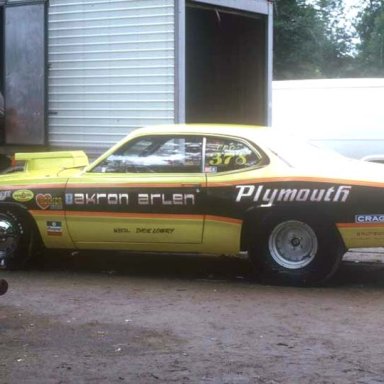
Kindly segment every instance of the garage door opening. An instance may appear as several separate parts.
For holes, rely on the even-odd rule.
[[[247,13],[235,12],[227,8],[220,8],[212,6],[198,6],[194,4],[187,5],[186,14],[186,123],[214,123],[267,124],[267,91],[266,86],[267,60],[265,56],[266,48],[266,20],[262,15]]]

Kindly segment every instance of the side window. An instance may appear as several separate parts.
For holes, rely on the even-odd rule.
[[[242,169],[251,167],[261,163],[261,155],[253,150],[244,143],[235,139],[219,138],[215,137],[215,138],[208,137],[206,142],[205,161],[205,172],[210,173],[224,172],[229,171]]]
[[[202,171],[202,139],[197,137],[148,136],[149,137],[143,137],[131,142],[120,148],[92,170],[92,172],[115,173],[124,173],[135,172],[148,173],[152,172],[161,173],[190,173]]]

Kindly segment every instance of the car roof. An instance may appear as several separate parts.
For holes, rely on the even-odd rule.
[[[147,126],[134,130],[130,136],[140,136],[148,134],[172,134],[176,133],[181,134],[203,134],[207,135],[211,134],[216,135],[224,135],[248,138],[252,138],[256,134],[264,135],[265,132],[270,131],[270,128],[262,126],[219,124],[172,124],[166,125]]]

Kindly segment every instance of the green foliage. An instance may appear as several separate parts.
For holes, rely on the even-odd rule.
[[[384,0],[371,0],[366,2],[365,6],[359,15],[356,25],[356,27],[360,41],[357,48],[358,52],[356,65],[361,76],[377,76],[384,77]]]
[[[344,8],[345,0],[274,0],[274,79],[326,78],[372,76],[384,76],[384,0],[362,0],[360,4],[360,12],[355,20],[347,20]]]
[[[299,0],[279,0],[275,2],[274,35],[274,77],[277,79],[285,79],[301,77],[304,78],[311,74],[315,74],[320,70],[318,62],[318,56],[315,47],[317,43],[315,26],[313,22],[315,17],[315,13],[314,9],[305,5],[305,3]],[[310,56],[307,52],[311,52]]]

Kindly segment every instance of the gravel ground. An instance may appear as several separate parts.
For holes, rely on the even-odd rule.
[[[384,383],[383,351],[384,337],[382,330],[384,315],[384,254],[380,250],[375,253],[349,253],[339,272],[327,286],[318,288],[298,288],[262,285],[252,282],[248,275],[248,261],[239,259],[179,256],[87,254],[70,257],[53,256],[40,267],[20,272],[0,272],[0,276],[9,282],[9,291],[0,298],[0,380],[1,384],[90,383],[231,383],[293,383]]]

